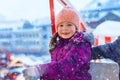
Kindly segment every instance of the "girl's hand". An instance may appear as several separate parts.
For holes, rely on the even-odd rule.
[[[39,73],[36,67],[32,66],[34,67],[30,67],[26,69],[23,71],[23,75],[25,78],[25,80],[32,80],[32,78],[39,78]]]

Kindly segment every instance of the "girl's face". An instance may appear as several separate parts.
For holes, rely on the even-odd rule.
[[[73,36],[76,31],[77,30],[75,25],[71,23],[67,22],[63,22],[62,24],[61,22],[58,26],[58,35],[62,38],[67,39]]]

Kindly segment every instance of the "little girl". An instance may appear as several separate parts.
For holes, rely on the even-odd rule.
[[[78,32],[80,31],[80,21],[81,23],[79,15],[71,8],[69,7],[64,7],[59,13],[56,17],[55,24],[56,33],[55,34],[52,38],[50,44],[51,62],[46,64],[42,64],[32,67],[29,68],[24,71],[24,75],[26,78],[33,77],[40,77],[40,80],[91,80],[91,76],[88,71],[90,67],[91,51],[91,44],[85,40],[83,38],[84,34],[82,32]]]

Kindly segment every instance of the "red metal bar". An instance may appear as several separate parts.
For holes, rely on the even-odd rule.
[[[111,37],[109,36],[105,36],[105,43],[110,43],[111,41]]]
[[[98,46],[99,42],[99,41],[98,37],[95,37],[95,41],[94,46]]]
[[[55,22],[54,9],[54,0],[49,0],[50,10],[51,22],[52,34],[52,36],[55,32]]]
[[[63,0],[59,0],[62,4],[63,6],[67,6],[67,3]]]

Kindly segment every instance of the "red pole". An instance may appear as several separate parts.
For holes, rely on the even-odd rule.
[[[95,39],[95,41],[94,46],[98,46],[99,42],[98,35]]]
[[[67,6],[68,5],[65,0],[58,0],[58,3],[59,1],[62,6]]]
[[[50,10],[51,22],[52,34],[52,36],[55,32],[55,22],[54,9],[54,0],[49,0]]]
[[[111,41],[111,37],[109,36],[105,36],[105,43],[110,43]]]

